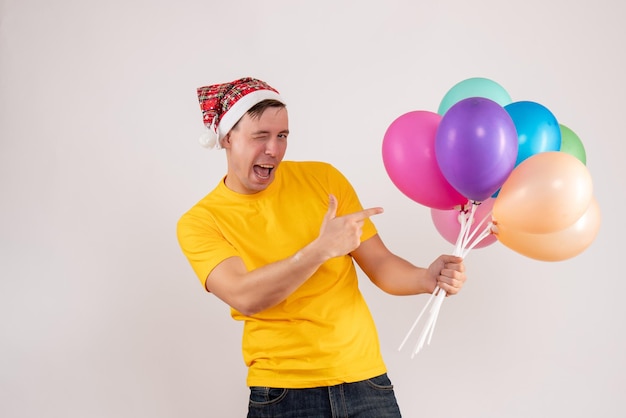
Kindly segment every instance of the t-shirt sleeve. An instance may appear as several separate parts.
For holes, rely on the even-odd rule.
[[[208,214],[195,213],[200,209],[196,207],[182,216],[177,223],[177,236],[181,249],[188,260],[203,286],[206,287],[206,280],[211,271],[221,262],[230,257],[239,256],[238,251],[226,240],[213,220]]]
[[[356,212],[363,210],[363,207],[354,188],[346,177],[337,169],[331,165],[330,167],[329,174],[330,180],[335,190],[339,190],[338,203],[339,204],[337,214],[341,216]],[[363,242],[375,235],[376,235],[377,231],[374,224],[368,217],[364,222],[362,229],[361,242]]]

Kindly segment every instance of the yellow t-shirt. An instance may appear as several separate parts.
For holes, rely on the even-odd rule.
[[[348,255],[328,260],[301,286],[282,303],[251,316],[246,316],[231,308],[232,318],[244,321],[242,348],[244,360],[249,369],[247,382],[249,386],[304,388],[330,385],[367,379],[386,372],[373,319],[358,286],[358,279],[352,257]],[[316,238],[328,208],[329,194],[336,195],[338,202],[337,216],[360,211],[362,207],[351,185],[341,173],[329,164],[317,162],[297,162],[283,161],[277,169],[275,179],[266,190],[250,195],[242,195],[229,190],[222,180],[216,188],[180,218],[177,230],[179,242],[183,251],[203,285],[212,269],[228,257],[240,256],[249,270],[289,257]],[[377,230],[368,219],[363,226],[362,242],[375,235]]]

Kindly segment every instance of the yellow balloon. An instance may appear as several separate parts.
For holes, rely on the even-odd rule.
[[[596,200],[593,196],[591,202],[586,211],[573,225],[562,230],[545,234],[534,234],[523,232],[498,224],[493,227],[493,232],[501,243],[516,252],[531,258],[543,261],[562,261],[573,257],[579,254],[589,247],[597,235],[601,222],[601,212]]]
[[[533,234],[543,234],[565,229],[577,221],[586,211],[593,196],[593,188],[591,176],[586,166],[572,154],[556,151],[537,153],[521,162],[511,173],[500,189],[493,207],[493,217],[498,224],[504,227]]]

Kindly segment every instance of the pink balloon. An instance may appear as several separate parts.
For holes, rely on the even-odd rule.
[[[431,216],[434,226],[442,237],[453,245],[456,244],[461,228],[460,216],[461,214],[460,210],[443,210],[431,208]],[[478,229],[473,238],[469,243],[470,245],[473,241],[489,224],[491,220],[489,216],[482,225],[478,225],[485,217],[489,215],[493,207],[495,198],[488,198],[481,203],[476,209],[474,215],[474,220],[470,229],[470,234]],[[483,248],[492,244],[497,241],[497,237],[492,234],[481,240],[473,249]]]
[[[437,129],[442,117],[437,113],[426,111],[411,111],[400,116],[391,123],[384,136],[382,147],[382,155],[385,168],[390,178],[396,187],[409,198],[427,207],[441,209],[451,209],[456,206],[465,204],[468,200],[454,189],[443,176],[436,159],[435,152],[435,141]]]

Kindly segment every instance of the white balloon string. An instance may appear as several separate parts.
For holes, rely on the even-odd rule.
[[[421,311],[408,332],[398,349],[400,351],[403,347],[414,330],[424,313],[429,305],[430,305],[439,289],[438,285],[432,293]]]
[[[422,349],[430,330],[434,325],[434,321],[440,308],[441,304],[442,298],[446,298],[445,297],[446,292],[440,289],[435,302],[431,308],[426,324],[419,337],[411,356],[412,358]]]
[[[483,230],[476,238],[469,247],[465,249],[463,254],[462,257],[465,258],[470,251],[472,249],[483,240],[488,237],[491,233],[492,223],[489,223]]]
[[[463,243],[461,249],[462,250],[467,246],[471,237],[470,231],[471,231],[473,222],[474,224],[474,216],[476,209],[477,208],[479,204],[472,201],[472,205],[468,215],[467,226],[466,226],[464,235],[463,239]]]
[[[459,213],[458,219],[461,225],[453,253],[456,257],[462,253],[463,244],[467,230],[469,226],[468,222],[468,215],[467,211],[462,209]]]
[[[468,236],[467,243],[468,243],[472,242],[472,238],[476,235],[480,228],[487,220],[491,218],[491,215],[492,211],[489,211],[487,215],[485,215],[482,219],[476,226],[473,230],[469,237]],[[463,246],[467,248],[467,245]]]
[[[461,225],[461,228],[459,232],[453,253],[454,255],[458,255],[461,251],[463,238],[463,234],[465,229],[466,221],[465,214],[462,212],[460,212],[459,217],[459,221]]]
[[[444,290],[440,290],[442,291],[439,293],[443,295],[437,297],[441,299],[437,301],[437,308],[434,313],[434,318],[432,324],[428,333],[428,337],[427,344],[430,345],[439,313],[441,306],[441,305],[447,294]]]

